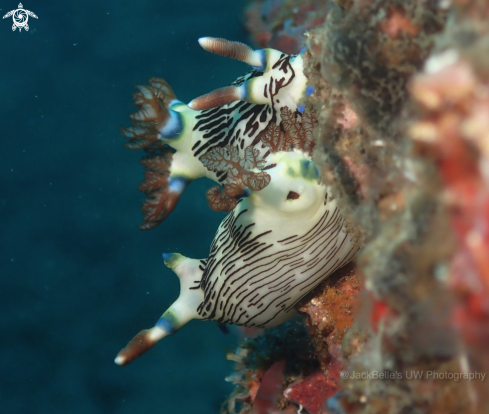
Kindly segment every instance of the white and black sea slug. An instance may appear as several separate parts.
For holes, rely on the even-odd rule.
[[[346,232],[344,219],[328,187],[321,182],[317,168],[311,158],[314,142],[311,136],[317,114],[298,105],[306,89],[302,55],[288,55],[273,49],[255,51],[244,44],[213,38],[202,38],[198,41],[205,50],[248,63],[253,69],[230,85],[195,99],[187,105],[177,100],[170,86],[162,78],[151,78],[148,86],[138,85],[133,101],[139,108],[131,117],[133,125],[120,131],[131,140],[125,145],[134,149],[144,148],[147,155],[142,161],[147,170],[139,189],[149,196],[143,204],[144,219],[141,229],[154,228],[170,214],[188,183],[200,177],[208,177],[218,184],[207,191],[207,198],[213,211],[230,211],[219,227],[210,248],[209,257],[200,260],[187,258],[177,253],[163,254],[165,264],[179,276],[181,285],[180,296],[159,319],[153,328],[140,331],[117,356],[115,362],[123,366],[135,359],[164,337],[173,334],[191,319],[204,319],[251,327],[267,328],[282,323],[295,314],[295,305],[329,275],[352,259],[358,249],[356,241]]]

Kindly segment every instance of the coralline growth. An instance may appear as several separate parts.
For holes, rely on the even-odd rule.
[[[253,1],[248,11],[248,27],[258,43],[275,41],[300,25],[301,10],[325,11],[323,22],[306,34],[305,73],[313,93],[304,101],[318,112],[314,158],[351,225],[351,231],[365,242],[355,267],[332,276],[301,306],[315,350],[317,365],[311,371],[311,360],[297,365],[294,375],[262,375],[263,381],[276,382],[275,411],[262,406],[263,394],[254,406],[252,396],[261,394],[256,382],[253,395],[234,395],[222,412],[295,412],[298,407],[312,413],[479,413],[487,411],[487,382],[453,381],[426,378],[426,372],[459,375],[487,371],[489,330],[489,177],[488,173],[489,111],[489,9],[486,1],[387,1],[341,0],[324,2]],[[276,372],[294,357],[268,353],[257,337],[246,340],[247,357],[239,359],[237,372],[253,378],[255,363],[249,352],[261,354]],[[342,373],[384,373],[384,377],[378,380],[368,375],[342,379]],[[425,378],[412,379],[412,372],[424,374]],[[292,343],[297,336],[290,332],[285,333]],[[265,382],[264,389],[275,389]]]

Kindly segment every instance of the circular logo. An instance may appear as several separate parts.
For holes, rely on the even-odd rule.
[[[25,10],[19,9],[15,11],[15,12],[13,15],[13,19],[16,25],[19,26],[24,26],[28,18],[28,16]]]

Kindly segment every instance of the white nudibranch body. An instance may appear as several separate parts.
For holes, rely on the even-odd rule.
[[[334,201],[328,198],[327,187],[318,183],[318,172],[311,160],[302,153],[293,151],[274,153],[272,159],[277,162],[277,167],[269,170],[271,180],[268,186],[242,199],[220,225],[203,268],[194,277],[205,298],[197,307],[194,318],[211,319],[220,322],[262,328],[278,325],[291,317],[295,312],[294,305],[322,281],[325,277],[351,260],[356,251],[356,246],[344,229],[344,222]],[[293,198],[288,195],[295,194]]]
[[[189,181],[206,176],[219,184],[208,190],[207,198],[212,209],[230,212],[220,225],[210,248],[209,257],[200,260],[187,258],[177,253],[163,254],[165,264],[179,276],[181,285],[180,296],[160,318],[152,329],[140,331],[117,356],[116,363],[125,365],[152,347],[157,341],[175,332],[191,319],[203,319],[252,327],[266,328],[282,323],[294,314],[296,304],[330,274],[352,260],[358,248],[355,240],[346,232],[344,220],[327,186],[321,183],[318,170],[311,158],[314,142],[312,135],[316,114],[311,110],[300,111],[297,104],[305,91],[306,83],[301,55],[291,56],[272,49],[256,51],[240,43],[211,38],[200,38],[200,45],[208,51],[237,59],[252,65],[254,69],[228,86],[195,99],[187,106],[176,99],[172,90],[162,78],[151,78],[148,86],[137,86],[139,92],[133,95],[140,110],[131,115],[133,126],[122,129],[122,134],[131,140],[126,146],[133,148],[144,148],[148,156],[141,161],[148,171],[139,189],[149,196],[143,205],[145,216],[142,230],[156,227],[173,209]]]

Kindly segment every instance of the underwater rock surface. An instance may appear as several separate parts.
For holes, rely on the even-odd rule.
[[[312,92],[304,101],[319,111],[314,161],[322,167],[323,180],[332,186],[354,234],[364,240],[356,265],[333,274],[301,307],[309,337],[304,334],[299,321],[293,330],[289,324],[246,340],[237,352],[235,382],[240,388],[223,407],[223,412],[284,413],[303,409],[310,413],[463,413],[487,412],[487,389],[489,326],[489,169],[488,165],[489,121],[489,9],[486,2],[380,1],[324,1],[324,22],[306,33],[305,73]],[[298,9],[288,6],[294,2],[252,2],[251,11],[261,8],[262,16],[248,12],[248,22],[255,21],[254,38],[267,43],[285,28],[284,21],[293,22]],[[264,407],[256,398],[263,386],[273,404]],[[260,19],[262,28],[272,29],[272,36],[264,39],[257,24]],[[275,373],[262,386],[267,370]]]

